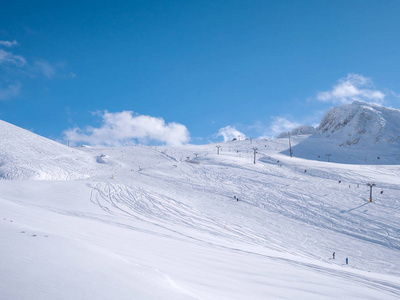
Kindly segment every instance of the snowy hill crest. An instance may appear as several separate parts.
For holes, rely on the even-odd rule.
[[[76,149],[65,146],[8,123],[0,120],[0,179],[25,179],[48,180],[70,180],[88,178],[87,171],[93,168],[94,160],[91,156]]]

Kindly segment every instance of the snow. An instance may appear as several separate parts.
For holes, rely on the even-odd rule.
[[[330,138],[301,135],[292,137],[294,158],[288,157],[288,139],[234,141],[217,144],[170,147],[151,147],[139,146],[108,148],[81,147],[69,148],[4,122],[0,122],[0,212],[0,236],[2,243],[0,289],[2,299],[177,299],[398,299],[400,295],[400,259],[399,164],[391,152],[393,148],[380,148],[381,159],[376,161],[377,150],[359,150],[368,161],[358,158],[351,147],[332,147]],[[373,201],[369,203],[369,182],[374,182]],[[258,147],[255,165],[253,159],[253,147]],[[331,152],[330,163],[324,154]],[[218,156],[216,146],[221,146]],[[339,157],[346,163],[338,163]],[[336,260],[331,258],[335,250]],[[344,264],[347,256],[350,264]]]

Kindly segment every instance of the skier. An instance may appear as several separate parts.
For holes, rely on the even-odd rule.
[[[333,252],[333,259],[335,259],[335,252]]]
[[[348,258],[346,256],[346,265],[348,265]]]
[[[380,194],[383,194],[383,190],[381,190]]]

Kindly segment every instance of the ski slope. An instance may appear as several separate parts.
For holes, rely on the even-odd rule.
[[[197,146],[96,148],[86,147],[68,148],[6,123],[0,123],[1,140],[0,149],[0,192],[0,236],[2,243],[0,291],[3,299],[288,299],[398,299],[400,295],[400,276],[399,165],[337,163],[286,156],[287,139],[249,140]],[[369,182],[374,182],[373,201],[369,203]],[[293,137],[293,145],[303,142],[308,136]],[[253,161],[253,147],[258,148],[255,165]],[[217,156],[216,145],[222,146]],[[332,259],[332,252],[336,252],[336,259]]]

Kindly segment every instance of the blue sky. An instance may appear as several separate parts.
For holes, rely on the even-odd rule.
[[[131,142],[179,144],[186,143],[206,143],[230,138],[239,134],[253,138],[274,136],[299,124],[317,125],[324,112],[332,106],[357,100],[378,103],[400,109],[400,17],[400,1],[209,1],[205,0],[191,1],[13,1],[2,1],[0,12],[0,119],[58,141],[69,139],[74,143],[118,145]]]

